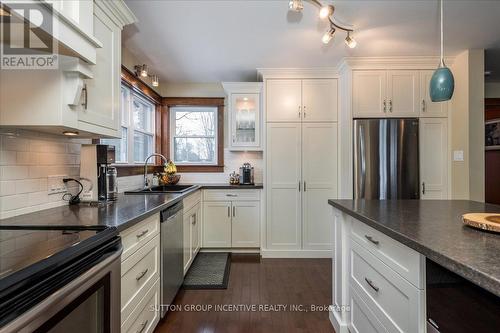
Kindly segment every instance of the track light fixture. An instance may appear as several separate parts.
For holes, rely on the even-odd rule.
[[[319,0],[304,0],[312,3],[320,8],[319,13],[319,18],[324,20],[328,20],[330,24],[328,31],[323,35],[322,40],[323,44],[328,44],[333,38],[334,34],[337,29],[346,32],[347,36],[345,40],[346,45],[350,48],[355,48],[357,44],[356,40],[350,35],[353,33],[353,29],[341,26],[333,21],[333,15],[335,11],[335,7],[330,4],[323,5]],[[289,0],[289,9],[299,12],[303,10],[303,0]]]
[[[151,83],[153,87],[158,87],[159,85],[159,78],[157,75],[153,74],[150,73],[147,65],[145,64],[141,64],[143,65],[135,65],[134,67],[136,76],[144,79],[150,77],[151,79]]]

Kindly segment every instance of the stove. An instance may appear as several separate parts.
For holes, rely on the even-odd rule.
[[[102,226],[32,225],[12,226],[0,225],[0,312],[0,333],[21,330],[51,331],[54,327],[59,329],[71,326],[76,322],[82,321],[82,332],[95,329],[111,332],[119,330],[119,323],[111,312],[119,311],[119,291],[121,240],[115,227]],[[90,307],[103,309],[102,313],[89,313]]]

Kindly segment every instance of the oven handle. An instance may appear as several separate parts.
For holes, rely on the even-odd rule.
[[[112,318],[114,310],[120,312],[120,259],[122,251],[122,247],[120,243],[119,249],[114,252],[105,259],[95,265],[78,277],[49,296],[41,302],[11,322],[0,328],[0,333],[15,332],[19,331],[24,332],[29,332],[34,331],[72,302],[80,295],[108,274],[111,273],[111,294],[117,296],[117,304],[111,300],[110,306],[117,308],[110,311]],[[118,321],[115,317],[111,319],[111,333],[120,332],[120,319],[118,315]]]

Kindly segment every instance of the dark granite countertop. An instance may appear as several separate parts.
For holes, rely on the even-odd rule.
[[[176,203],[193,192],[200,189],[258,189],[263,188],[262,184],[248,185],[208,184],[201,184],[189,191],[182,193],[148,194],[119,194],[117,201],[100,204],[92,204],[82,203],[78,205],[70,206],[63,206],[40,211],[0,220],[0,225],[48,225],[52,224],[77,225],[105,225],[117,227],[119,231],[123,231],[141,221],[145,218],[166,208]]]
[[[389,200],[385,201],[371,200],[329,200],[329,204],[389,236],[394,239],[421,253],[426,257],[500,297],[500,234],[496,234],[479,230],[463,225],[461,216],[466,213],[477,212],[483,212],[500,213],[500,206],[471,201],[459,200]]]
[[[200,188],[205,189],[263,189],[263,184],[259,183],[258,183],[251,185],[241,185],[243,184],[233,185],[225,183],[218,183],[210,184],[206,183],[208,184],[199,184]]]

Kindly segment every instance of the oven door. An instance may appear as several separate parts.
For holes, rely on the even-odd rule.
[[[120,265],[121,245],[119,251],[115,252],[57,291],[49,296],[40,303],[10,323],[0,329],[0,333],[7,332],[46,332],[57,333],[61,332],[82,333],[120,333]]]

